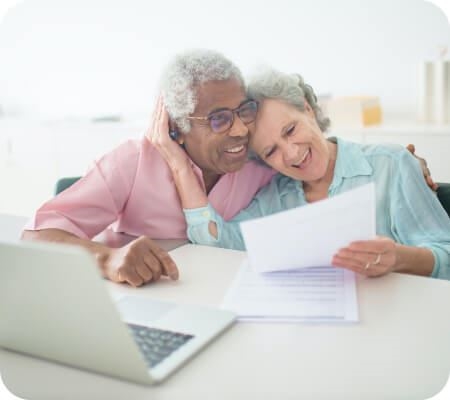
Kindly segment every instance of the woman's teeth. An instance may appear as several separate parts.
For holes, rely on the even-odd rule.
[[[244,145],[239,146],[235,147],[225,150],[228,153],[237,153],[243,150],[244,149]]]
[[[305,161],[308,156],[310,152],[310,149],[308,149],[305,153],[301,160],[296,164],[292,165],[295,167],[299,168],[304,161]]]

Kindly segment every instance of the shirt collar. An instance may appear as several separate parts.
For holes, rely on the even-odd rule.
[[[336,186],[340,184],[343,179],[348,178],[371,175],[373,171],[372,167],[367,160],[360,146],[360,145],[337,138],[330,138],[331,141],[337,143],[337,155],[333,181],[331,187]]]

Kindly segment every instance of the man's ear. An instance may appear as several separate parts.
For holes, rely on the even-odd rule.
[[[184,134],[180,132],[180,131],[177,125],[171,119],[169,122],[169,135],[171,138],[171,139],[175,141],[182,146],[183,146],[184,142]]]

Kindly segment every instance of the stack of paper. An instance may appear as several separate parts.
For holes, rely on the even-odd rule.
[[[288,321],[315,321],[352,322],[358,320],[355,280],[354,272],[330,266],[332,257],[339,249],[356,240],[368,240],[376,237],[375,206],[375,185],[371,183],[333,197],[302,207],[242,223],[241,227],[248,253],[248,261],[241,268],[234,282],[224,300],[223,306],[236,312],[240,319]]]
[[[356,297],[355,278],[353,272],[331,267],[317,267],[267,273],[259,273],[251,270],[247,264],[243,264],[237,275],[222,304],[223,308],[237,312],[239,320],[291,322],[353,322],[358,321],[358,313]]]

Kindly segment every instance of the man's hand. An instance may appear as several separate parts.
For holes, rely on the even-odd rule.
[[[161,275],[165,275],[174,280],[178,279],[178,270],[174,262],[167,252],[155,244],[152,240],[145,236],[142,236],[123,247],[114,249],[102,254],[97,257],[97,261],[105,277],[115,282],[126,282],[135,287],[140,286],[151,281],[156,281],[160,279]]]
[[[412,144],[408,144],[407,148],[411,153],[414,156],[418,159],[425,179],[428,186],[434,191],[438,190],[438,185],[434,182],[431,176],[429,168],[427,167],[427,163],[425,159],[420,157],[415,154],[415,146]]]
[[[146,135],[149,140],[157,149],[169,166],[174,174],[180,171],[183,171],[191,168],[188,156],[182,147],[180,146],[181,142],[171,139],[169,135],[169,116],[164,106],[162,97],[160,96],[156,105],[152,118],[151,126]]]

